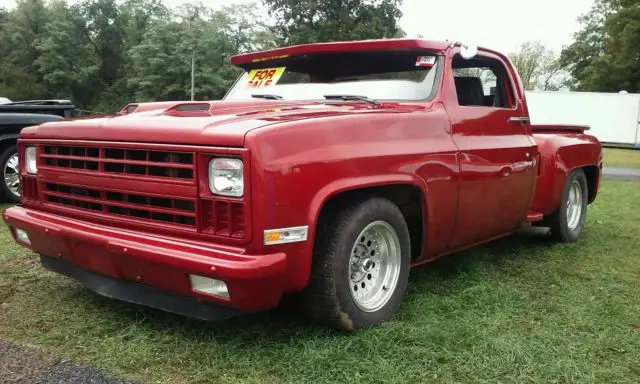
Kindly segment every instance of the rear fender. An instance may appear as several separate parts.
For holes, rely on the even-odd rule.
[[[595,190],[590,193],[590,202],[596,197],[602,161],[601,145],[594,136],[577,134],[547,134],[533,135],[539,147],[540,156],[536,190],[532,210],[547,215],[556,211],[559,206],[564,187],[568,176],[574,170],[587,167],[594,167],[598,170],[595,175]]]

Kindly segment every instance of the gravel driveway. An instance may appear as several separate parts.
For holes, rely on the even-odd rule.
[[[107,378],[104,374],[94,368],[62,359],[38,348],[19,345],[0,340],[0,383],[50,384],[131,384],[128,382]]]

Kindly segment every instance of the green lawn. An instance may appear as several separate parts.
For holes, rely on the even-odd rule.
[[[586,231],[578,244],[556,245],[540,235],[520,234],[413,269],[407,298],[392,322],[351,336],[310,324],[293,309],[282,309],[217,323],[203,323],[99,297],[71,280],[41,270],[34,255],[14,245],[5,230],[0,236],[0,333],[2,339],[38,345],[71,358],[87,362],[118,376],[149,383],[308,383],[339,382],[522,383],[545,382],[568,383],[640,383],[640,191],[639,183],[604,181],[598,202],[590,207]]]
[[[603,148],[604,164],[606,166],[617,167],[636,168],[640,168],[640,150],[635,149]]]

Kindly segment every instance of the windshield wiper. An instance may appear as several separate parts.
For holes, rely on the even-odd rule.
[[[362,101],[370,103],[377,106],[381,104],[365,96],[353,95],[324,95],[325,99],[332,100],[356,101]]]
[[[271,100],[282,100],[283,98],[283,97],[278,95],[272,94],[252,94],[251,96],[254,98],[259,98]]]

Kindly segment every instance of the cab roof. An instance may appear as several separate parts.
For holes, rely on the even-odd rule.
[[[432,41],[421,39],[383,39],[381,40],[370,40],[337,42],[306,44],[236,55],[231,58],[231,63],[238,66],[244,66],[251,63],[307,54],[334,53],[360,51],[408,50],[427,50],[437,53],[444,53],[454,42]]]

